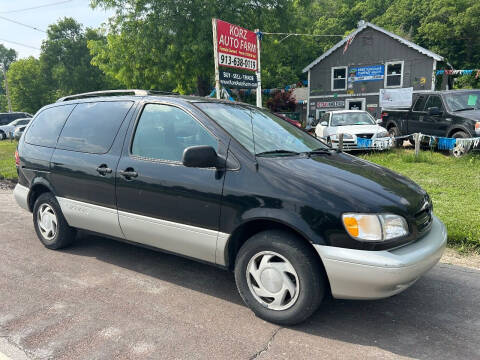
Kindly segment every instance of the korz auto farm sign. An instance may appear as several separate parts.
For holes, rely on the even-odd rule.
[[[217,57],[218,65],[254,71],[257,71],[257,38],[255,32],[243,28],[215,18],[216,26]]]

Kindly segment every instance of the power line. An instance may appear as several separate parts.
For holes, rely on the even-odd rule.
[[[54,6],[67,3],[70,2],[74,1],[72,0],[62,0],[64,1],[59,1],[52,3],[42,5],[31,7],[13,10],[7,11],[1,11],[0,13],[6,14],[9,13],[16,13],[30,10],[37,9],[41,8]]]
[[[6,21],[14,23],[28,28],[41,32],[46,33],[46,31],[37,28],[11,19],[1,16],[0,15],[0,19],[2,19]]]
[[[0,41],[4,41],[5,42],[14,44],[25,47],[40,51],[41,49],[28,45],[13,41],[9,40],[7,40],[0,38]]]

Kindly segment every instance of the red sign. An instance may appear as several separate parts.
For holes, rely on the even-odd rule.
[[[216,22],[217,38],[218,60],[218,65],[248,70],[257,71],[257,38],[255,33],[241,27],[217,19]]]

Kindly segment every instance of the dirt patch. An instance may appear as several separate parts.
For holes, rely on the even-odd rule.
[[[453,249],[447,248],[441,260],[439,260],[443,263],[451,264],[469,268],[480,270],[480,255],[476,254],[461,254],[457,251]]]

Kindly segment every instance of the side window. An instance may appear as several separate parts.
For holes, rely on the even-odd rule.
[[[18,126],[21,125],[26,125],[31,121],[29,120],[22,120],[18,121],[16,125]]]
[[[425,104],[427,97],[423,95],[422,95],[420,96],[419,96],[415,103],[413,110],[414,111],[419,112],[424,111],[425,107]]]
[[[386,69],[385,86],[386,88],[391,87],[402,87],[403,83],[403,61],[400,61],[396,62],[387,62],[386,65]]]
[[[121,125],[123,120],[134,103],[130,101],[108,101],[106,102],[84,103],[78,104],[68,119],[61,133],[58,143],[57,148],[67,150],[98,154],[102,154],[108,152]]]
[[[184,149],[191,146],[202,145],[208,145],[217,149],[217,140],[201,125],[192,117],[181,109],[173,106],[158,104],[147,104],[144,108],[136,128],[131,151],[132,155],[148,158],[172,161],[181,161]]]
[[[438,96],[429,96],[425,108],[427,110],[432,107],[436,107],[440,109],[441,110],[443,109],[443,105],[440,97]]]
[[[327,122],[327,125],[329,120],[329,115],[331,114],[327,113],[324,113],[326,114],[323,114],[321,121],[322,122]]]
[[[75,105],[63,105],[61,106],[52,107],[42,111],[33,121],[33,122],[25,136],[25,141],[30,144],[48,147],[55,147],[58,137],[65,122]]]
[[[337,90],[345,90],[347,87],[347,67],[335,67],[330,71],[332,71],[331,88],[332,91]]]

